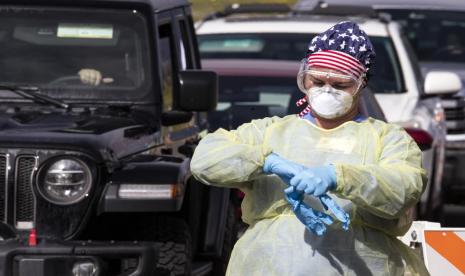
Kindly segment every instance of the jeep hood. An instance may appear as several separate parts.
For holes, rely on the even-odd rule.
[[[115,160],[128,155],[132,153],[141,151],[153,145],[159,141],[159,132],[153,130],[149,127],[132,118],[104,115],[86,116],[78,115],[29,113],[27,114],[6,114],[0,115],[0,147],[61,149],[85,151],[96,157]]]

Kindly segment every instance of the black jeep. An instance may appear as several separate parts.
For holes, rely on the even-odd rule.
[[[0,237],[0,275],[67,276],[72,275],[205,275],[213,270],[216,276],[223,273],[235,236],[232,232],[235,220],[228,190],[203,186],[190,176],[189,163],[200,132],[207,128],[206,111],[216,108],[217,78],[214,72],[199,71],[200,63],[189,3],[184,0],[34,0],[0,0]]]

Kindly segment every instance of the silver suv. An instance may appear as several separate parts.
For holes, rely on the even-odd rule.
[[[378,17],[371,9],[371,15],[355,15],[350,17],[334,14],[329,15],[327,10],[321,13],[306,14],[296,11],[287,13],[285,7],[271,6],[236,6],[208,17],[197,24],[197,30],[201,59],[270,59],[299,61],[303,56],[312,37],[318,33],[341,21],[350,20],[357,22],[369,36],[377,52],[377,61],[374,67],[369,89],[374,92],[386,116],[388,121],[399,123],[413,136],[423,149],[424,166],[429,172],[430,183],[422,199],[421,212],[423,216],[432,213],[432,202],[439,200],[429,195],[438,195],[441,182],[445,139],[445,125],[442,106],[435,94],[458,91],[458,87],[447,87],[443,88],[430,86],[424,91],[423,81],[418,64],[408,46],[407,39],[403,36],[400,24]],[[427,83],[436,83],[440,81],[437,74],[430,74]],[[264,16],[255,14],[263,11],[279,13]],[[455,82],[457,77],[448,75]]]

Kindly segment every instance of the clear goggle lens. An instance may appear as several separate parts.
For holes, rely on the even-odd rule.
[[[356,93],[360,87],[362,78],[357,78],[351,75],[338,73],[330,71],[321,71],[313,69],[310,69],[304,60],[299,71],[297,78],[298,87],[303,93],[307,94],[310,89],[314,87],[321,87],[327,85],[329,85],[338,90],[342,90],[352,94]]]

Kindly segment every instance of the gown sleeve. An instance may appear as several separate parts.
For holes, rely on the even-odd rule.
[[[372,149],[379,152],[379,159],[377,164],[360,165],[344,164],[336,164],[337,186],[335,193],[344,198],[351,200],[356,205],[357,213],[364,223],[385,232],[390,231],[394,235],[399,235],[408,230],[411,220],[408,216],[408,211],[418,202],[426,184],[426,175],[421,166],[421,151],[413,140],[404,130],[397,126],[385,124],[381,132],[377,149]]]
[[[242,125],[235,130],[228,131],[221,129],[205,136],[200,142],[195,151],[191,161],[191,170],[195,178],[206,184],[227,187],[240,187],[242,183],[249,181],[263,174],[262,169],[265,157],[271,153],[271,149],[266,142],[265,135],[267,128],[277,121],[282,119],[278,117],[271,117],[252,121]]]

